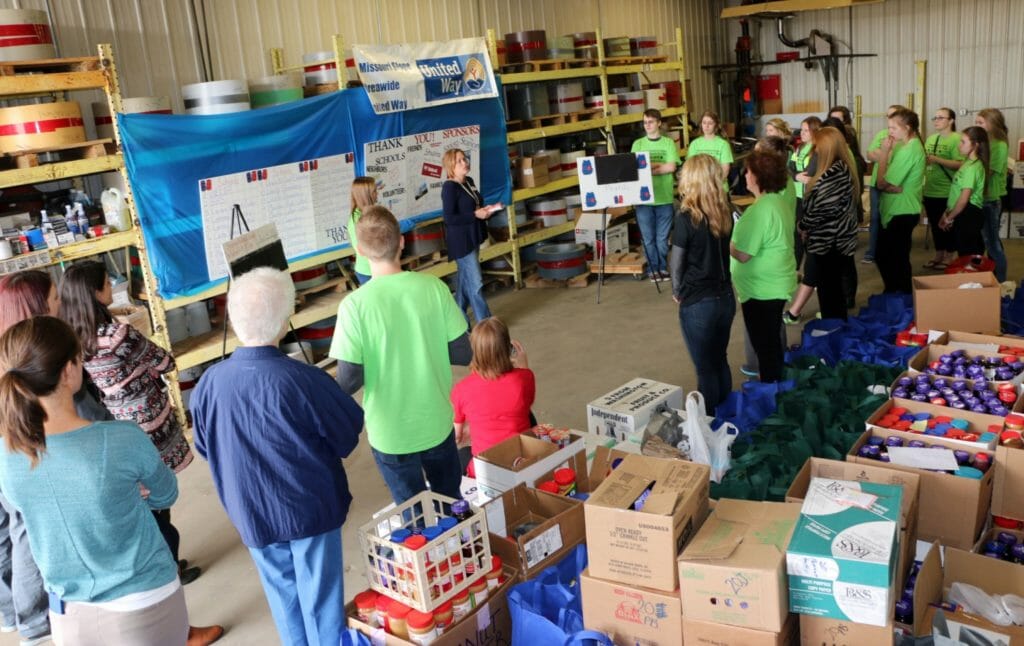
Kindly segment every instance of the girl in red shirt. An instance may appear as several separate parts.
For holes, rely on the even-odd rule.
[[[530,428],[530,409],[535,399],[535,380],[533,372],[529,369],[526,352],[519,342],[511,339],[507,326],[497,318],[491,317],[478,322],[469,335],[473,356],[470,366],[471,373],[454,386],[451,395],[454,412],[454,426],[457,440],[461,445],[468,435],[471,443],[471,452],[474,456],[508,438]],[[466,474],[475,477],[471,461]]]

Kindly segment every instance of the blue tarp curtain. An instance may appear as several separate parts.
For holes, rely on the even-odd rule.
[[[151,265],[158,282],[160,294],[165,298],[195,294],[221,281],[209,281],[204,251],[198,180],[258,168],[354,152],[356,174],[364,173],[363,145],[371,141],[458,126],[479,124],[481,157],[471,173],[483,189],[485,203],[511,201],[504,113],[498,99],[484,99],[387,115],[375,115],[363,89],[353,89],[268,108],[232,114],[207,116],[128,114],[119,119],[124,155]],[[420,220],[438,216],[438,211],[401,222],[406,230]],[[339,222],[350,206],[347,202],[338,205]]]

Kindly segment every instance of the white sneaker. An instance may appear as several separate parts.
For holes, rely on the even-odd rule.
[[[44,635],[33,638],[20,640],[19,645],[22,646],[38,646],[47,643],[51,643],[51,634],[48,633]]]
[[[12,624],[10,625],[0,625],[0,633],[11,633],[16,631],[17,629],[16,625]]]

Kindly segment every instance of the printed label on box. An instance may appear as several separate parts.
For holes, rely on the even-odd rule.
[[[532,567],[560,549],[563,544],[561,534],[561,529],[558,525],[554,525],[536,537],[525,543],[523,547],[526,554],[526,561],[527,567]]]

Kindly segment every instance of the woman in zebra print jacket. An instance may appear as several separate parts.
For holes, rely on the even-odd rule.
[[[814,257],[818,270],[818,297],[822,318],[847,319],[846,297],[843,286],[844,273],[855,271],[853,255],[856,249],[858,221],[855,200],[860,191],[855,169],[851,169],[845,136],[834,128],[825,126],[815,134],[814,152],[817,160],[817,170],[808,182],[803,201],[804,211],[799,226],[808,254]]]

